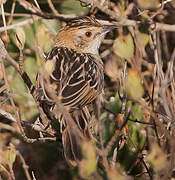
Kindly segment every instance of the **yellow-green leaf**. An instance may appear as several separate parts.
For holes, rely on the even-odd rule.
[[[161,150],[159,146],[155,143],[156,144],[153,144],[151,149],[152,149],[150,154],[147,156],[147,160],[151,163],[153,167],[156,172],[161,170],[166,167],[167,163],[167,158],[165,153]]]
[[[36,60],[35,59],[31,57],[27,57],[24,61],[24,67],[25,73],[26,71],[29,76],[32,82],[33,83],[34,83],[36,79],[37,69]]]
[[[132,99],[137,100],[141,98],[143,96],[144,90],[141,83],[141,80],[138,74],[135,70],[130,70],[128,73],[126,81],[126,90],[128,94]]]
[[[45,24],[41,24],[40,26],[39,24],[38,30],[36,36],[38,43],[38,44],[44,52],[50,51],[49,50],[52,46],[54,42],[54,37],[48,30]]]
[[[35,49],[35,45],[34,47],[35,41],[35,37],[33,28],[31,24],[28,24],[25,26],[24,27],[25,34],[27,34],[27,37],[25,42],[27,46],[28,46],[32,49]],[[36,24],[35,26],[37,26]]]
[[[90,142],[84,142],[82,148],[83,155],[83,159],[79,164],[79,172],[81,176],[81,177],[86,178],[90,176],[94,173],[95,173],[97,168],[96,151],[94,145]]]
[[[11,149],[7,149],[9,150],[6,150],[5,155],[5,159],[7,164],[11,167],[12,167],[14,162],[15,162],[16,156],[16,154],[15,150]]]
[[[120,36],[117,38],[115,40],[113,45],[114,53],[120,57],[126,59],[130,61],[130,59],[134,57],[134,44],[132,36],[129,34],[125,36]]]
[[[149,36],[150,37],[148,34],[144,33],[138,32],[137,36],[137,40],[139,47],[144,47],[148,44],[149,40]]]

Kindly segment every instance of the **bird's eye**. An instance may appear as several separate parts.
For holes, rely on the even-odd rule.
[[[92,33],[91,32],[87,32],[84,34],[88,37],[91,37]]]

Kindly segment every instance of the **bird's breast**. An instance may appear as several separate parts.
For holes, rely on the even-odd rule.
[[[97,98],[102,92],[104,82],[103,67],[102,63],[100,62],[98,58],[90,54],[83,53],[79,53],[74,50],[63,47],[54,47],[47,57],[47,61],[55,61],[56,59],[55,67],[52,74],[50,78],[51,83],[55,83],[58,87],[56,89],[57,93],[61,98],[62,103],[66,106],[74,107],[74,108],[78,107],[82,107],[89,104]]]

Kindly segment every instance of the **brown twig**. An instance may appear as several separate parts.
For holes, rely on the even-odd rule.
[[[119,148],[115,148],[113,152],[113,155],[111,165],[111,169],[114,169],[115,167],[117,157],[118,149]]]
[[[29,89],[31,93],[32,95],[33,93],[35,88],[32,83],[29,77],[26,72],[22,71],[24,72],[22,72],[18,63],[7,53],[6,58],[6,60],[10,62],[18,72],[21,76],[25,83]]]
[[[35,85],[34,87],[28,75],[23,70],[23,69],[21,70],[18,63],[12,58],[9,55],[5,49],[4,45],[3,44],[1,40],[0,42],[0,51],[2,54],[1,53],[1,57],[3,54],[3,58],[7,57],[6,58],[15,68],[21,76],[24,81],[25,85],[26,84],[30,91],[31,95],[33,95],[33,97],[36,103],[39,105],[39,103],[35,96]],[[16,121],[19,127],[21,134],[26,142],[32,143],[38,141],[49,140],[53,138],[48,137],[44,138],[40,138],[34,139],[27,138],[22,127],[21,121],[22,122],[19,111],[18,110],[16,107],[14,102],[12,96],[9,96],[10,101],[12,106],[14,110],[15,116]],[[9,91],[10,91],[10,88],[7,79],[5,71],[5,68],[3,62],[2,57],[0,59],[1,67],[2,65],[3,74],[6,86]],[[45,132],[52,135],[55,133],[52,130],[48,129]],[[32,127],[34,128],[32,129],[37,129],[38,131],[38,127],[36,125]],[[45,124],[48,123],[48,118],[45,123]]]
[[[21,22],[10,25],[9,25],[6,27],[0,27],[0,32],[2,32],[6,30],[15,29],[16,27],[25,26],[25,25],[34,23],[33,19],[31,18],[26,20],[25,20]],[[39,18],[39,17],[34,20],[36,21],[41,18]]]
[[[140,121],[136,119],[132,119],[128,118],[128,120],[134,122],[142,124],[149,125],[153,126],[155,124],[148,122]]]
[[[13,108],[15,115],[15,117],[17,121],[19,127],[22,134],[24,134],[23,129],[20,122],[20,116],[17,108],[16,107],[14,102],[12,96],[9,96],[10,102]],[[9,91],[10,91],[10,88],[7,78],[4,65],[3,61],[0,57],[0,63],[3,74],[4,79],[5,83],[6,86]]]
[[[105,152],[106,156],[107,156],[111,149],[114,144],[119,136],[121,135],[121,131],[117,129],[114,133],[114,134],[110,140],[105,148]]]
[[[14,122],[16,122],[16,120],[11,114],[7,112],[2,109],[0,109],[0,115],[1,115],[10,120]]]
[[[8,20],[7,25],[11,24],[12,20],[13,22],[13,17],[16,4],[16,0],[13,0],[11,11],[10,16]],[[4,14],[6,15],[5,12]]]
[[[1,172],[5,172],[5,173],[7,176],[8,180],[13,180],[13,178],[8,170],[0,163]]]
[[[18,155],[21,162],[22,162],[22,166],[24,170],[27,180],[32,180],[30,175],[29,172],[28,168],[29,168],[24,159],[20,152],[16,150],[16,154]]]
[[[148,168],[146,163],[145,162],[143,157],[142,156],[141,161],[145,168],[148,174],[149,174],[150,180],[153,180],[153,176],[149,168]]]
[[[4,12],[4,5],[2,1],[0,5],[1,7],[2,17],[5,31],[6,37],[7,35],[7,26],[5,17]]]
[[[52,2],[52,0],[47,0],[49,6],[53,13],[58,16],[59,14],[57,10],[55,8]]]
[[[17,0],[17,2],[27,10],[34,12],[38,12],[42,13],[42,12],[39,8],[35,6],[31,3],[25,0]]]

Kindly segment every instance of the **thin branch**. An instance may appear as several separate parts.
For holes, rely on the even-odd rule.
[[[15,112],[15,117],[21,133],[21,135],[25,137],[25,134],[23,129],[21,125],[20,115],[18,110],[17,107],[16,107],[13,99],[12,96],[9,96],[9,99],[11,104],[13,108],[14,114]],[[8,83],[6,74],[4,64],[2,59],[0,59],[0,63],[3,74],[4,79],[5,83],[6,86],[9,91],[10,91],[10,88],[9,83]]]
[[[10,14],[12,13],[5,12],[4,15],[8,17],[10,16],[15,17],[31,17],[31,13],[16,13]],[[0,14],[2,15],[1,11]]]
[[[20,152],[16,150],[16,152],[19,157],[21,162],[22,162],[22,166],[24,170],[27,180],[32,180],[29,173],[28,168],[29,168],[24,159]]]
[[[140,121],[136,119],[132,119],[128,118],[128,120],[134,122],[142,124],[150,125],[154,126],[154,124],[152,123],[147,122],[143,121]]]
[[[4,6],[2,1],[1,5],[1,9],[3,22],[6,35],[7,37],[7,26],[5,17],[4,12]]]
[[[7,80],[5,69],[3,61],[3,59],[1,59],[6,57],[7,60],[12,63],[12,64],[19,73],[24,81],[24,82],[28,87],[30,91],[31,95],[33,95],[33,97],[36,103],[38,104],[38,102],[36,98],[34,92],[35,94],[35,85],[34,87],[30,79],[26,73],[25,72],[21,72],[19,65],[13,58],[11,58],[5,49],[5,48],[2,41],[0,39],[0,52],[1,54],[0,59],[0,63],[3,74],[4,79],[6,87],[10,92],[10,87]],[[9,96],[9,99],[12,106],[15,114],[15,118],[20,130],[21,134],[26,142],[32,143],[39,140],[42,141],[46,139],[41,138],[35,139],[31,139],[27,138],[22,127],[20,114],[13,100],[12,96]],[[35,129],[35,126],[34,127]]]
[[[105,152],[106,156],[108,155],[111,149],[111,148],[116,141],[117,138],[121,135],[121,131],[117,129],[112,137],[105,148]]]
[[[7,62],[8,60],[18,72],[21,76],[25,83],[29,89],[35,100],[34,93],[33,95],[35,88],[32,83],[29,77],[26,72],[22,72],[20,68],[18,63],[10,56],[9,55],[7,52],[6,58]]]
[[[141,161],[143,165],[147,171],[149,175],[150,179],[151,180],[153,180],[153,176],[151,172],[150,171],[150,170],[147,166],[142,156]]]
[[[111,164],[111,168],[114,169],[116,164],[117,155],[118,151],[118,148],[116,147],[113,152],[113,155]]]
[[[25,20],[21,22],[10,25],[9,25],[6,27],[0,27],[0,32],[4,32],[2,31],[13,29],[17,27],[24,26],[28,24],[33,24],[34,22],[35,21],[31,18],[26,20]],[[40,19],[41,18],[39,17],[34,20],[36,21]]]
[[[32,176],[33,180],[37,180],[35,176],[33,170],[32,172]]]
[[[13,17],[14,13],[16,4],[16,0],[13,0],[11,11],[10,16],[8,20],[8,24],[7,22],[8,25],[11,24],[11,23],[13,20],[14,15]],[[6,15],[6,13],[3,14]]]
[[[5,172],[5,173],[7,176],[8,180],[13,180],[13,178],[9,171],[0,163],[0,166],[1,172]]]
[[[104,106],[103,105],[103,109],[108,112],[114,115],[115,116],[117,116],[117,114]]]
[[[38,12],[42,13],[42,12],[39,8],[35,6],[31,3],[25,0],[17,0],[17,2],[27,10],[34,12]]]
[[[36,4],[37,8],[41,10],[39,5],[37,1],[38,0],[34,0],[35,4]]]
[[[52,0],[47,0],[49,6],[54,14],[58,16],[59,14],[57,10],[55,8],[52,2]]]

